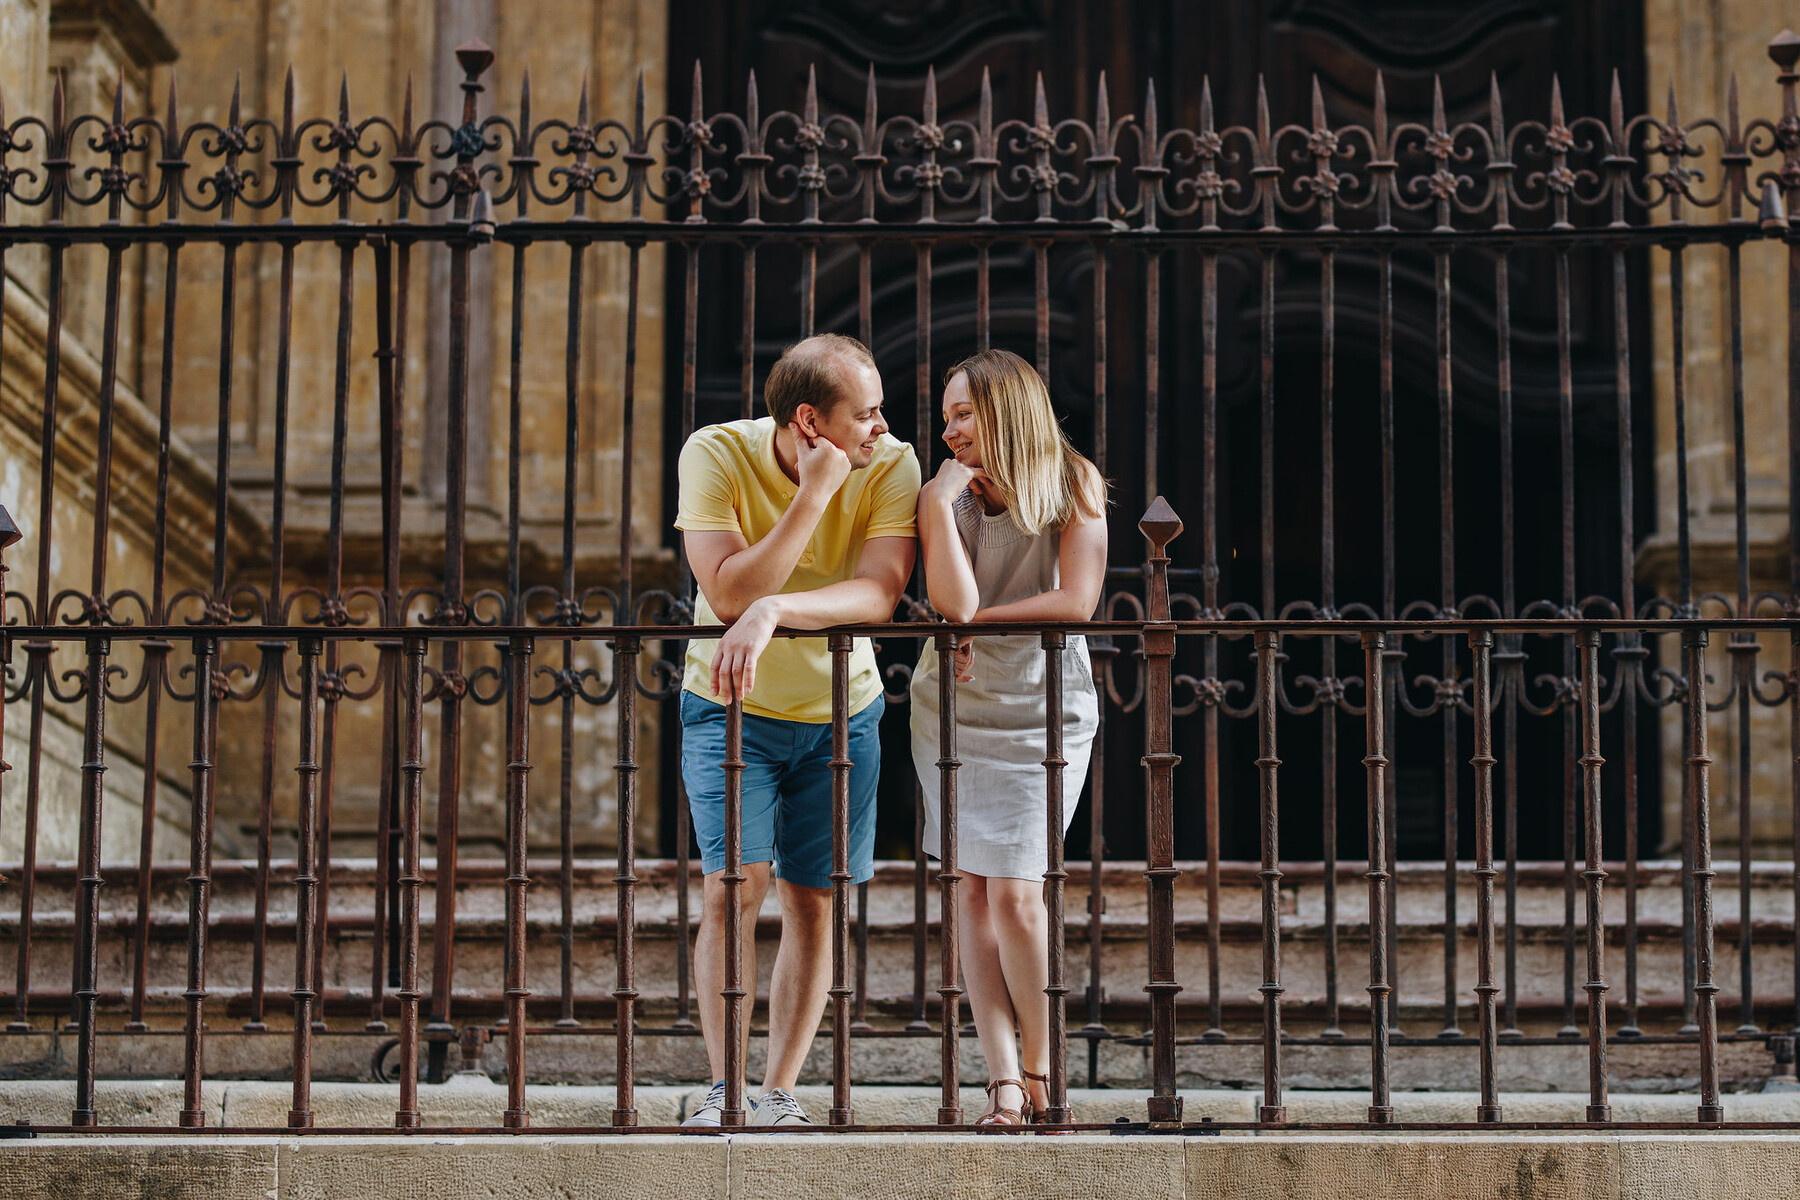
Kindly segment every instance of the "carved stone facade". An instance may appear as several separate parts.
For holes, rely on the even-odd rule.
[[[537,110],[571,114],[586,74],[595,114],[628,114],[639,69],[654,112],[670,90],[668,0],[387,0],[366,4],[220,4],[215,0],[0,0],[0,48],[8,116],[51,111],[53,72],[62,71],[68,111],[106,112],[119,88],[127,115],[160,108],[177,69],[182,119],[221,119],[239,80],[246,114],[279,116],[289,63],[300,112],[329,113],[346,76],[352,114],[400,112],[411,76],[419,116],[449,113],[457,99],[452,47],[475,36],[496,48],[483,110],[512,109],[528,66]],[[1723,248],[1695,247],[1684,255],[1686,383],[1696,593],[1736,594],[1728,279]],[[1779,252],[1753,244],[1744,251],[1741,291],[1751,591],[1787,593],[1787,284]],[[169,590],[202,585],[211,541],[221,257],[215,247],[191,247],[181,259],[172,411],[176,436],[169,510]],[[338,251],[325,243],[296,251],[285,499],[284,582],[289,591],[323,570]],[[1672,82],[1685,110],[1724,113],[1733,72],[1746,113],[1770,112],[1775,88],[1763,46],[1791,15],[1771,0],[1649,0],[1643,9],[1645,70],[1654,109]],[[120,394],[110,572],[124,586],[149,579],[165,258],[160,248],[136,248],[126,256],[119,309]],[[267,247],[240,253],[233,445],[232,573],[267,580],[275,451],[279,250]],[[47,252],[26,246],[9,250],[0,351],[0,497],[25,532],[8,582],[29,592],[37,571]],[[68,251],[50,594],[86,580],[105,251],[81,246]],[[582,461],[580,574],[597,583],[616,567],[616,477],[626,299],[624,247],[605,245],[588,252],[582,425],[596,434]],[[477,257],[475,310],[492,316],[471,341],[471,590],[493,584],[504,570],[510,251],[495,247]],[[441,546],[441,459],[442,261],[424,253],[416,264],[407,340],[406,561],[423,572]],[[546,579],[557,559],[564,368],[559,333],[522,358],[522,446],[527,575]],[[645,249],[638,312],[636,542],[646,578],[667,570],[662,507],[663,257]],[[1631,350],[1652,361],[1656,399],[1654,491],[1656,528],[1638,560],[1642,583],[1673,591],[1675,463],[1668,253],[1652,251],[1650,341]],[[352,329],[349,584],[375,581],[374,328],[362,313]],[[261,702],[227,705],[222,741],[221,852],[247,851],[260,813],[263,713]],[[53,705],[44,727],[42,857],[72,858],[80,714]],[[1755,842],[1785,856],[1791,820],[1784,717],[1753,705],[1756,757],[1749,780]],[[574,787],[578,840],[604,848],[612,809],[611,711],[580,708]],[[142,793],[142,707],[127,704],[109,731],[107,858],[131,856]],[[346,716],[339,733],[334,832],[350,850],[374,827],[374,722]],[[463,833],[497,840],[502,763],[498,709],[469,708]],[[165,705],[160,742],[160,857],[175,857],[185,819],[189,734],[182,705]],[[525,330],[560,330],[566,316],[561,248],[534,247]],[[1739,772],[1732,711],[1712,723],[1717,841],[1736,839]],[[291,818],[296,741],[291,704],[280,705],[273,762],[275,826]],[[1679,830],[1679,714],[1664,715],[1663,828]],[[13,813],[27,783],[21,770],[7,776],[0,860],[17,859],[23,830]],[[639,748],[645,805],[657,798],[654,706],[646,706]],[[555,840],[555,804],[534,801],[533,841]],[[1346,5],[1270,5],[1283,20],[1306,7],[1326,29]],[[1786,671],[1786,643],[1765,638],[1756,669]],[[555,707],[538,710],[533,742],[556,746]],[[534,798],[555,795],[554,748],[533,781]],[[1718,698],[1731,673],[1726,649],[1713,646]],[[25,713],[16,705],[6,726],[9,747],[21,744]],[[960,47],[982,29],[957,25],[947,43]],[[345,661],[372,670],[373,653],[351,650]],[[1714,208],[1687,213],[1695,223],[1725,218]],[[11,208],[6,220],[40,220],[35,210]],[[367,255],[358,259],[359,292],[367,293]],[[1694,166],[1716,169],[1716,143]],[[582,665],[607,666],[587,649]]]
[[[538,112],[572,115],[585,85],[595,114],[629,113],[640,73],[654,107],[663,97],[668,13],[662,0],[597,5],[579,0],[395,0],[378,4],[222,5],[205,0],[0,0],[0,55],[8,65],[6,113],[50,113],[54,72],[62,71],[68,112],[108,113],[121,79],[125,117],[162,110],[174,83],[181,122],[223,121],[237,86],[245,117],[280,118],[290,65],[298,115],[332,115],[345,82],[353,115],[399,115],[410,83],[418,121],[458,111],[455,46],[478,37],[496,49],[482,111],[513,110],[527,69]],[[284,503],[283,586],[288,594],[323,577],[328,512],[339,250],[322,242],[295,249]],[[222,255],[216,245],[192,245],[179,258],[172,407],[174,475],[169,506],[168,592],[209,584],[218,395]],[[238,252],[232,382],[230,579],[269,584],[274,510],[280,249],[249,244]],[[149,591],[166,258],[159,247],[129,251],[120,290],[120,392],[108,585]],[[104,307],[104,250],[83,245],[67,252],[50,593],[86,586],[90,555],[95,404]],[[605,245],[587,254],[581,405],[584,431],[577,570],[584,587],[616,572],[620,406],[626,299],[624,247]],[[525,582],[553,581],[560,552],[566,250],[548,245],[530,250],[537,286],[526,296],[522,496]],[[39,434],[43,426],[46,251],[33,246],[9,251],[0,400],[0,497],[26,536],[11,556],[9,584],[30,594],[37,575]],[[491,319],[471,333],[469,592],[504,581],[510,251],[494,246],[475,256],[471,309]],[[441,250],[415,253],[407,336],[404,555],[408,586],[426,585],[442,555],[442,364],[447,323]],[[252,851],[265,770],[273,781],[275,852],[280,857],[296,798],[297,714],[290,699],[277,704],[275,751],[264,765],[264,701],[225,704],[221,724],[218,851],[232,856]],[[638,310],[636,533],[643,579],[668,573],[661,507],[662,253],[643,251]],[[380,584],[375,323],[367,310],[355,314],[351,350],[345,585]],[[380,724],[374,705],[346,704],[338,723],[333,805],[336,853],[367,853],[375,825]],[[614,709],[577,706],[572,797],[577,845],[597,853],[614,842]],[[39,858],[73,858],[81,712],[51,703],[45,725]],[[467,705],[460,836],[475,843],[501,841],[502,721],[499,709]],[[105,858],[135,858],[144,755],[141,703],[109,726]],[[183,704],[163,705],[157,858],[183,855],[191,734]],[[557,706],[534,710],[533,741],[538,745],[531,841],[557,843]],[[20,858],[25,770],[8,775],[0,861]],[[639,734],[647,839],[655,837],[656,736],[653,710]],[[347,687],[368,688],[376,666],[373,650],[354,645],[343,652]],[[22,767],[27,705],[9,711],[8,758]],[[357,295],[372,295],[372,260],[365,249],[355,261]],[[607,655],[583,646],[575,664],[610,671]],[[182,692],[188,648],[177,644],[169,663]],[[118,661],[136,676],[139,652],[122,644]],[[498,661],[492,647],[479,646],[472,664]],[[42,219],[15,205],[6,220]],[[237,660],[253,665],[257,650],[243,646]],[[544,642],[539,662],[561,658]]]

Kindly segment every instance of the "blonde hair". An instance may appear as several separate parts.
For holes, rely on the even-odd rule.
[[[980,441],[983,467],[1016,524],[1028,535],[1065,528],[1079,516],[1104,517],[1107,484],[1092,463],[1074,449],[1059,424],[1044,382],[1032,366],[1015,353],[1002,349],[989,349],[965,359],[946,372],[946,384],[959,373],[964,374]]]

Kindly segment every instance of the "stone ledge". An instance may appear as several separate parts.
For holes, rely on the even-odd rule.
[[[785,1134],[581,1136],[505,1135],[470,1137],[427,1134],[415,1136],[61,1136],[0,1144],[0,1193],[20,1200],[148,1194],[209,1200],[306,1200],[326,1196],[437,1197],[480,1194],[583,1200],[764,1197],[953,1200],[1001,1195],[1098,1200],[1150,1197],[1299,1197],[1352,1200],[1398,1195],[1455,1198],[1496,1196],[1641,1198],[1700,1194],[1719,1197],[1793,1194],[1800,1185],[1800,1134],[1545,1134],[1225,1134],[1205,1137],[1076,1135],[1020,1137],[961,1134]]]
[[[499,1128],[507,1089],[483,1076],[456,1075],[443,1085],[420,1085],[420,1110],[427,1128]],[[293,1094],[289,1083],[248,1081],[206,1083],[202,1091],[209,1127],[280,1129],[285,1125]],[[183,1099],[180,1081],[99,1081],[96,1106],[102,1126],[174,1126]],[[398,1085],[316,1083],[311,1090],[316,1126],[368,1129],[392,1126]],[[615,1094],[612,1087],[532,1085],[525,1092],[533,1130],[602,1127],[611,1123]],[[919,1086],[857,1086],[851,1096],[856,1123],[867,1126],[934,1124],[941,1094],[939,1088]],[[74,1092],[72,1081],[0,1081],[0,1124],[67,1125]],[[1290,1121],[1297,1123],[1361,1122],[1368,1103],[1366,1091],[1288,1090],[1284,1095]],[[1478,1099],[1474,1092],[1395,1092],[1392,1097],[1398,1121],[1410,1123],[1471,1122]],[[1505,1092],[1500,1095],[1506,1120],[1515,1123],[1584,1121],[1586,1093]],[[1610,1098],[1615,1122],[1691,1122],[1698,1101],[1695,1095],[1614,1092]],[[1253,1122],[1261,1092],[1235,1089],[1183,1089],[1188,1121]],[[1144,1090],[1071,1088],[1077,1119],[1088,1124],[1144,1120]],[[1731,1121],[1800,1123],[1800,1089],[1724,1095],[1725,1116]],[[672,1127],[701,1100],[705,1086],[646,1086],[635,1089],[639,1126]],[[832,1101],[829,1086],[797,1087],[796,1096],[821,1123]],[[959,1098],[970,1120],[986,1106],[979,1087],[964,1087]]]

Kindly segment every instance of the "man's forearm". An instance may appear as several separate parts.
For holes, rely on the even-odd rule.
[[[815,530],[826,506],[803,491],[797,495],[767,536],[727,558],[720,564],[707,599],[720,619],[733,620],[755,601],[777,594],[790,578]]]
[[[836,625],[884,622],[892,618],[900,596],[881,583],[868,578],[853,578],[809,591],[768,596],[763,602],[773,607],[777,625],[800,629],[818,629]]]

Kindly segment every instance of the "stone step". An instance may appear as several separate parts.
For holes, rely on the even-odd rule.
[[[456,992],[459,1006],[490,1018],[498,1010],[504,958],[501,867],[490,860],[465,862],[459,872]],[[867,993],[874,1012],[905,1016],[914,994],[914,877],[910,863],[884,863],[870,889]],[[1560,865],[1522,869],[1515,979],[1523,1011],[1538,1015],[1560,1011],[1565,952]],[[322,982],[328,1012],[367,1011],[375,864],[354,859],[336,868]],[[1407,863],[1402,871],[1397,982],[1403,1004],[1427,1014],[1445,986],[1441,870]],[[249,1011],[254,939],[254,863],[218,863],[208,981],[223,1012],[240,1017]],[[1649,1009],[1678,1012],[1682,978],[1679,869],[1669,863],[1642,867],[1637,947],[1639,990]],[[574,991],[581,1014],[609,1011],[616,981],[613,865],[583,862],[575,873]],[[1316,864],[1299,864],[1284,881],[1283,976],[1289,1013],[1320,1016],[1327,989],[1321,877]],[[1106,869],[1101,962],[1109,1009],[1130,1014],[1140,1007],[1147,934],[1140,866],[1114,863]],[[640,867],[634,980],[650,1012],[673,1012],[678,947],[673,863],[647,859]],[[1756,864],[1751,875],[1755,918],[1751,930],[1760,1011],[1766,1015],[1792,1008],[1793,944],[1791,876],[1785,864]],[[1221,995],[1228,1010],[1255,1013],[1262,973],[1259,898],[1249,866],[1229,863],[1221,889]],[[55,864],[40,875],[33,921],[33,994],[40,1007],[67,990],[74,952],[73,869]],[[185,866],[153,873],[153,917],[146,971],[152,1007],[170,1008],[184,985],[186,968]],[[103,1005],[118,1005],[130,974],[136,900],[134,872],[119,868],[101,893],[100,973]],[[282,1009],[293,974],[292,863],[275,863],[266,920],[265,1007]],[[528,923],[527,984],[539,1009],[560,991],[560,925],[556,892],[539,887]],[[1204,893],[1188,876],[1177,891],[1176,970],[1189,1006],[1200,1002],[1208,974]],[[1345,883],[1338,900],[1338,986],[1347,1012],[1364,1005],[1368,950],[1359,890]],[[1715,968],[1728,1013],[1739,985],[1735,887],[1719,888]],[[1072,1012],[1088,986],[1088,916],[1078,908],[1087,892],[1073,885],[1066,939]],[[1478,951],[1472,895],[1458,905],[1457,992],[1468,1009]],[[1623,999],[1623,904],[1615,889],[1608,907],[1608,973],[1614,1004]],[[928,888],[926,992],[936,988],[936,887]],[[422,895],[422,972],[429,987],[434,892],[428,885]],[[0,895],[0,962],[12,959],[18,912]],[[1585,980],[1585,929],[1575,930],[1577,990]],[[779,927],[771,898],[758,925],[771,941]],[[772,954],[759,962],[765,987]]]

